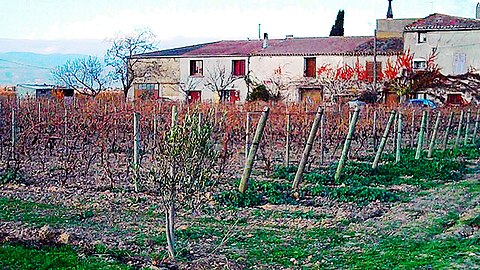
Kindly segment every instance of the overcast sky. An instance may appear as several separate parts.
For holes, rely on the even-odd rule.
[[[227,39],[258,38],[258,24],[261,23],[261,32],[268,32],[271,38],[284,38],[287,33],[298,37],[307,36],[327,36],[339,9],[345,9],[345,35],[372,35],[376,18],[386,18],[388,0],[244,0],[240,1],[232,0],[99,0],[0,0],[1,13],[0,20],[0,39],[58,40],[87,39],[103,40],[114,36],[120,32],[130,32],[135,29],[148,27],[156,34],[162,48],[200,42]],[[393,0],[393,12],[395,18],[421,18],[435,12],[465,17],[474,17],[477,0]],[[61,48],[43,48],[44,52],[62,52]]]

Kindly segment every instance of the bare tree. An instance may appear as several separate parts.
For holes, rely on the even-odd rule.
[[[131,87],[135,79],[143,77],[151,73],[154,69],[153,65],[146,65],[140,66],[141,59],[135,56],[135,55],[147,53],[156,49],[155,36],[149,29],[139,29],[130,34],[124,35],[119,35],[111,40],[112,42],[112,47],[107,52],[105,56],[105,61],[108,66],[113,68],[111,75],[115,81],[121,82],[125,97],[127,97],[128,91]]]
[[[109,83],[109,79],[102,64],[98,58],[90,56],[86,58],[80,58],[73,60],[69,60],[63,65],[58,66],[51,71],[55,82],[62,85],[73,89],[81,94],[89,96],[95,96],[105,89]]]
[[[210,90],[215,93],[219,96],[221,102],[224,101],[226,95],[226,91],[235,81],[240,78],[235,76],[231,73],[227,72],[226,67],[221,65],[217,65],[213,70],[207,70],[205,78],[205,86]]]

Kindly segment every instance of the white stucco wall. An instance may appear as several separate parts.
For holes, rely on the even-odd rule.
[[[456,55],[461,54],[465,54],[465,72],[472,68],[480,72],[480,30],[462,31],[457,30],[453,31],[434,31],[426,33],[427,41],[424,43],[418,43],[418,32],[404,32],[404,47],[406,51],[408,48],[415,58],[420,58],[427,59],[432,54],[432,50],[436,47],[438,55],[435,63],[441,68],[441,72],[446,75],[454,75],[454,60]]]
[[[180,68],[181,74],[180,78],[181,82],[186,83],[189,79],[194,86],[195,84],[195,89],[190,89],[193,90],[201,91],[201,97],[202,101],[218,100],[218,98],[206,85],[208,76],[213,76],[217,75],[219,69],[225,69],[225,74],[228,76],[232,74],[233,60],[245,60],[245,72],[248,72],[248,57],[196,57],[194,58],[180,58]],[[237,90],[240,92],[240,101],[245,101],[247,94],[247,85],[243,77],[238,76],[228,89]],[[190,60],[203,60],[203,76],[190,76]]]
[[[252,79],[256,81],[262,82],[270,80],[274,77],[275,71],[281,70],[281,74],[285,80],[291,80],[296,81],[304,79],[304,64],[306,58],[316,57],[316,69],[317,69],[324,65],[329,65],[330,68],[334,68],[341,67],[345,65],[354,66],[357,61],[365,67],[367,62],[368,61],[373,62],[373,56],[351,56],[329,55],[322,55],[320,56],[262,56],[252,57],[250,66]],[[286,96],[289,101],[299,101],[300,97],[298,90],[298,85],[290,85],[288,93]],[[383,71],[386,66],[387,59],[391,59],[392,63],[396,61],[396,56],[377,55],[377,62],[381,62]]]
[[[352,56],[323,55],[319,56],[263,56],[241,57],[226,56],[224,57],[184,57],[178,58],[170,57],[151,59],[144,59],[148,63],[153,63],[164,66],[168,71],[161,72],[162,76],[157,75],[144,78],[140,78],[136,79],[135,83],[160,83],[160,95],[176,100],[184,98],[178,90],[180,83],[196,86],[189,90],[194,90],[201,91],[201,97],[202,101],[217,101],[218,97],[206,86],[207,80],[209,73],[214,73],[220,68],[225,70],[226,74],[232,74],[233,60],[245,60],[245,64],[246,74],[250,70],[250,77],[254,83],[267,83],[276,77],[278,80],[278,71],[280,70],[282,80],[286,81],[284,85],[288,85],[286,93],[281,93],[290,101],[299,101],[300,97],[298,89],[298,82],[306,83],[310,80],[304,78],[304,66],[305,58],[316,57],[316,70],[325,64],[332,68],[340,67],[347,64],[353,67],[357,61],[365,67],[367,61],[373,61],[373,56]],[[247,85],[243,77],[238,77],[228,89],[240,90],[240,102],[245,101],[249,90]],[[203,76],[190,76],[190,60],[203,60]],[[382,62],[382,70],[384,70],[388,59],[394,62],[397,56],[390,56],[378,55],[377,62]],[[130,91],[131,98],[133,98],[133,91]]]

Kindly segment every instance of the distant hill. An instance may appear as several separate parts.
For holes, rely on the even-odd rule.
[[[53,83],[53,82],[50,72],[56,66],[64,64],[67,60],[82,57],[86,57],[86,55],[78,54],[41,54],[25,52],[8,52],[6,53],[0,53],[0,85],[14,85],[24,83]]]

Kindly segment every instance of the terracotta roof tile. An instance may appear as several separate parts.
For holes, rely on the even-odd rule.
[[[423,19],[417,21],[405,27],[405,31],[417,31],[422,30],[426,31],[447,30],[480,30],[480,20],[476,19],[466,18],[447,15],[435,13]]]
[[[264,56],[285,55],[343,55],[366,54],[373,54],[373,37],[314,37],[310,38],[302,38],[270,39],[268,42],[268,47],[264,49],[262,47],[263,40],[239,40],[221,41],[190,46],[158,51],[134,56],[137,57],[169,57],[173,56],[184,57],[228,56],[247,56],[260,55]],[[378,40],[378,54],[390,54],[401,53],[403,49],[403,43],[402,39],[397,38]]]

